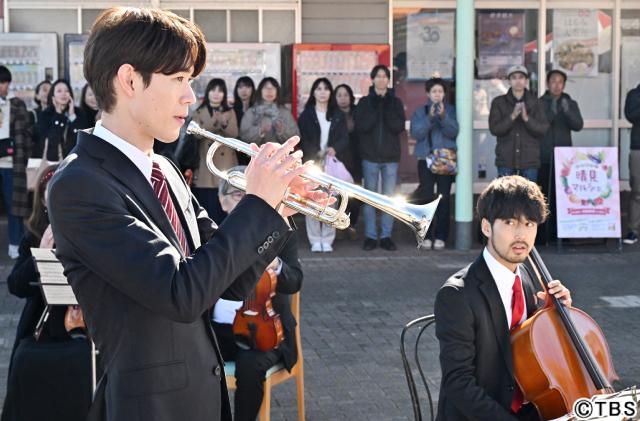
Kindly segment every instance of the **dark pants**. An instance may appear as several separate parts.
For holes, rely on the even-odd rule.
[[[540,244],[546,244],[557,239],[557,229],[555,179],[553,164],[547,163],[543,163],[539,169],[538,178],[538,184],[540,187],[542,192],[547,199],[550,213],[546,222],[538,227],[538,233],[536,242]]]
[[[18,246],[19,245],[24,232],[23,218],[13,215],[12,209],[13,191],[13,170],[10,168],[2,168],[0,171],[0,176],[2,179],[2,197],[8,221],[8,230],[9,244]]]
[[[218,224],[226,217],[226,213],[222,210],[218,195],[218,188],[203,188],[193,187],[191,190],[200,204],[207,212],[210,218]]]
[[[435,187],[437,187],[437,193],[443,196],[437,208],[435,216],[435,223],[430,226],[427,238],[434,238],[434,226],[435,228],[435,238],[446,242],[449,233],[450,225],[450,197],[451,187],[456,177],[452,175],[441,175],[432,173],[427,166],[425,160],[418,160],[417,164],[419,180],[419,185],[414,195],[417,200],[423,203],[427,203],[435,200]]]
[[[238,348],[233,337],[232,324],[221,324],[213,322],[213,328],[216,334],[224,360],[235,361],[236,390],[234,400],[234,421],[255,421],[262,403],[264,392],[264,381],[268,370],[282,359],[282,352],[277,349],[267,352],[255,350],[245,350]]]

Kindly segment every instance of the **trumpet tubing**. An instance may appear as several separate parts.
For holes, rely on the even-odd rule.
[[[346,229],[350,223],[349,216],[346,212],[346,208],[349,198],[354,198],[390,215],[409,226],[414,231],[419,247],[425,239],[427,231],[434,215],[441,196],[430,203],[423,205],[415,205],[374,192],[357,185],[349,183],[324,173],[303,173],[302,177],[315,183],[326,190],[331,194],[337,194],[340,198],[339,206],[335,208],[315,202],[291,193],[287,194],[283,200],[283,204],[301,213],[312,217],[339,229]],[[192,121],[187,128],[187,133],[215,141],[208,150],[206,159],[208,169],[217,176],[226,180],[237,189],[246,190],[246,179],[243,173],[239,172],[221,170],[213,165],[213,157],[218,147],[224,145],[252,157],[256,154],[247,143],[237,139],[224,137],[202,129],[198,124]]]

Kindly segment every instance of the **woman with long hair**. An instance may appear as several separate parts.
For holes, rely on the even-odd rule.
[[[76,143],[78,130],[85,129],[91,127],[83,110],[74,104],[73,92],[68,81],[63,79],[59,79],[52,84],[48,97],[48,105],[42,114],[38,124],[38,129],[42,138],[46,140],[47,154],[45,158],[50,161],[59,161],[67,156]]]
[[[46,206],[46,188],[58,165],[53,164],[40,173],[34,192],[34,201],[31,214],[26,224],[26,231],[19,248],[19,256],[7,280],[9,293],[26,300],[18,325],[8,371],[7,392],[2,413],[2,421],[14,421],[30,419],[44,419],[56,421],[85,420],[91,400],[87,391],[91,381],[90,344],[83,329],[68,323],[70,313],[82,318],[80,310],[71,306],[53,306],[38,338],[34,340],[34,333],[40,317],[45,309],[45,303],[37,283],[40,281],[30,248],[55,248]],[[35,398],[37,405],[33,404]]]
[[[189,136],[179,160],[181,168],[186,172],[192,171],[192,191],[200,203],[207,211],[212,219],[217,220],[225,216],[219,203],[218,196],[218,185],[220,180],[208,170],[206,163],[207,152],[213,141],[193,136]],[[227,100],[227,87],[224,79],[214,78],[207,84],[202,102],[193,114],[192,120],[206,130],[222,136],[235,138],[239,135],[235,112],[229,106]],[[226,146],[220,146],[213,158],[213,162],[219,169],[226,169],[238,164],[237,157],[234,150]]]
[[[233,108],[235,112],[238,125],[240,127],[243,116],[250,107],[254,105],[255,99],[255,85],[252,79],[248,76],[241,76],[236,82],[234,90],[234,97]]]
[[[256,100],[253,106],[244,114],[240,128],[240,138],[248,143],[255,143],[259,145],[269,142],[283,143],[291,137],[299,134],[297,125],[290,111],[283,104],[280,92],[280,86],[276,79],[272,77],[266,77],[259,83],[256,93]]]
[[[86,115],[87,121],[92,127],[99,118],[99,110],[96,98],[94,94],[92,89],[89,84],[85,84],[82,90],[81,94],[80,107]]]
[[[345,158],[345,154],[348,150],[348,134],[345,116],[338,108],[335,102],[332,85],[327,78],[319,78],[313,82],[308,100],[303,111],[300,115],[298,121],[301,137],[300,147],[303,152],[303,161],[313,160],[321,161],[325,159],[336,158],[341,161]],[[335,238],[335,228],[319,222],[307,215],[306,220],[307,235],[311,246],[311,252],[333,252],[332,244]]]
[[[362,185],[362,160],[360,156],[358,134],[355,128],[353,116],[355,108],[355,97],[352,88],[346,84],[340,84],[334,88],[334,95],[337,106],[345,115],[347,128],[349,139],[348,158],[343,161],[353,178],[355,184]],[[350,225],[347,231],[351,240],[355,240],[357,232],[355,228],[359,219],[360,210],[362,203],[358,199],[350,198],[348,204],[347,211],[350,215]]]

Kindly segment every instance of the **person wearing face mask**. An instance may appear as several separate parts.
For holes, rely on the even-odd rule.
[[[47,151],[46,159],[53,162],[59,161],[68,155],[75,145],[77,140],[77,131],[94,126],[87,121],[85,113],[78,107],[74,104],[73,92],[69,83],[63,79],[59,79],[52,84],[48,98],[48,106],[42,114],[42,118],[38,122],[38,129],[42,138],[45,140]]]
[[[520,175],[536,183],[540,164],[540,145],[549,127],[542,102],[527,89],[529,81],[529,74],[527,68],[521,65],[517,65],[510,68],[507,75],[511,87],[506,94],[495,98],[492,102],[489,117],[489,127],[491,134],[497,138],[495,152],[496,158],[495,163],[499,177],[509,175]]]
[[[555,196],[554,157],[554,147],[572,147],[572,131],[581,131],[584,125],[582,116],[577,102],[564,92],[568,75],[559,70],[552,70],[547,75],[547,83],[548,89],[541,98],[547,119],[550,125],[540,145],[540,156],[541,164],[538,176],[538,182],[544,195],[548,198],[549,206],[552,211],[549,218],[538,230],[538,241],[543,244],[556,239]]]
[[[192,191],[194,195],[206,210],[212,219],[218,220],[225,215],[218,200],[218,190],[219,178],[211,173],[207,167],[206,158],[208,150],[213,143],[212,140],[197,138],[193,136],[189,136],[180,158],[180,164],[187,176],[192,175]],[[237,138],[238,134],[238,129],[235,112],[227,105],[227,88],[224,79],[214,78],[207,84],[202,102],[198,107],[193,115],[192,120],[206,130],[225,137]],[[227,146],[220,146],[213,158],[213,162],[216,167],[223,170],[238,164],[236,152]]]
[[[345,116],[336,106],[331,83],[327,78],[319,78],[312,84],[310,94],[303,111],[300,115],[298,121],[301,138],[300,146],[303,153],[303,160],[321,162],[326,158],[336,157],[340,161],[345,160],[345,154],[348,149],[348,134]],[[306,221],[307,234],[311,247],[311,252],[333,252],[332,246],[336,232],[335,228],[307,216]]]
[[[437,209],[435,229],[435,240],[432,243],[433,227],[422,247],[439,250],[444,249],[449,230],[450,191],[455,178],[455,174],[439,174],[432,172],[427,163],[427,157],[436,149],[456,150],[456,139],[459,127],[456,118],[455,107],[446,101],[448,84],[441,78],[432,78],[427,81],[425,87],[428,97],[427,103],[415,111],[411,119],[411,135],[416,141],[414,154],[417,159],[417,166],[419,178],[419,186],[414,194],[415,198],[424,203],[434,200],[434,187],[437,187],[437,193],[442,195],[442,199]]]
[[[381,178],[382,189],[381,193],[389,196],[395,193],[398,168],[401,154],[400,135],[404,130],[405,124],[404,106],[402,102],[388,86],[390,81],[390,71],[385,65],[376,65],[370,73],[372,84],[366,97],[361,98],[355,110],[354,117],[355,127],[360,139],[360,150],[365,188],[372,191],[378,191],[378,179]],[[396,250],[396,246],[391,239],[393,224],[393,217],[387,214],[381,214],[381,228],[379,232],[376,225],[376,210],[368,205],[363,205],[363,212],[365,223],[365,241],[362,248],[367,251],[375,249],[378,245],[378,237],[380,247],[386,250]]]
[[[269,142],[283,143],[286,139],[299,134],[298,127],[290,111],[283,105],[281,96],[279,83],[272,77],[266,77],[259,83],[256,93],[257,97],[254,105],[246,111],[242,119],[240,130],[240,139],[248,143],[255,143],[259,145]]]

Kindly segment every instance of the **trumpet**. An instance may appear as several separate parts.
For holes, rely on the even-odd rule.
[[[403,200],[389,197],[328,175],[319,170],[300,175],[305,179],[309,180],[327,191],[329,195],[339,196],[338,206],[335,208],[328,205],[309,200],[295,193],[287,192],[282,200],[282,204],[300,213],[311,217],[338,229],[347,229],[350,224],[350,219],[346,211],[349,198],[354,198],[392,216],[410,227],[415,233],[419,248],[423,243],[441,197],[440,195],[433,201],[424,205],[416,205],[407,203]],[[222,179],[226,180],[235,188],[246,191],[246,178],[243,172],[222,170],[213,165],[213,158],[218,148],[223,145],[252,157],[258,154],[250,148],[249,144],[237,139],[224,137],[202,129],[198,124],[192,121],[187,128],[186,133],[214,141],[207,151],[206,161],[209,171]]]

